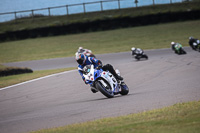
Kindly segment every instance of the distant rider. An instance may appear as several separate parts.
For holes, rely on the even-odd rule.
[[[189,43],[190,47],[194,50],[197,50],[198,46],[199,44],[200,46],[200,41],[199,40],[192,37],[189,37]]]
[[[79,53],[92,53],[92,51],[88,49],[83,49],[83,47],[79,47],[78,52]]]
[[[144,53],[144,51],[142,49],[133,47],[131,48],[132,52],[132,55],[143,55]]]
[[[107,70],[114,75],[117,80],[123,80],[123,78],[116,73],[112,65],[108,64],[107,64],[103,66],[101,61],[96,59],[97,58],[85,56],[84,54],[80,53],[76,53],[76,57],[75,57],[78,64],[79,64],[78,66],[78,70],[80,74],[81,75],[83,80],[85,83],[86,85],[87,83],[83,75],[83,69],[86,65],[90,65],[93,64],[94,66],[94,68],[101,67],[104,71],[108,71]],[[93,93],[97,92],[91,85],[91,90]]]
[[[185,54],[187,53],[183,50],[183,46],[179,43],[171,42],[171,49],[177,54]]]
[[[171,42],[171,48],[174,52],[176,50],[175,45],[177,44],[175,42]]]

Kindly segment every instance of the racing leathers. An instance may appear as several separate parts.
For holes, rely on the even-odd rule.
[[[86,58],[85,62],[83,63],[85,64],[80,65],[79,63],[78,68],[78,70],[80,74],[82,77],[83,81],[87,84],[83,75],[83,69],[86,65],[90,65],[93,64],[94,66],[94,68],[96,68],[100,66],[104,71],[108,71],[107,70],[114,75],[117,80],[123,80],[123,78],[116,73],[112,65],[108,64],[107,64],[103,66],[102,67],[102,63],[101,61],[96,59],[97,58],[85,56]]]
[[[172,45],[171,46],[172,50],[176,52],[175,53],[179,54],[180,52],[180,48],[182,48],[182,45],[180,43],[176,43]]]
[[[185,50],[184,52],[183,46],[179,43],[175,43],[175,41],[171,46],[172,49],[175,53],[180,55],[181,54],[186,54]]]
[[[144,53],[142,49],[138,48],[134,49],[136,50],[132,50],[132,55],[142,55]]]

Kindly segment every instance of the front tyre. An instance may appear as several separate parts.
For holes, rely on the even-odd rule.
[[[105,96],[109,98],[113,98],[114,97],[114,93],[113,93],[111,88],[109,84],[103,80],[104,81],[99,81],[95,82],[95,85],[98,90]],[[105,86],[100,82],[104,82],[107,86]]]
[[[127,95],[129,93],[129,89],[127,85],[123,82],[124,83],[121,83],[120,87],[121,85],[121,90],[120,94],[123,95]]]

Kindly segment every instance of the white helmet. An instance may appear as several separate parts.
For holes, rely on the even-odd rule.
[[[83,48],[84,47],[79,47],[78,52],[82,53],[84,51]]]
[[[131,50],[133,51],[137,48],[134,47],[132,47]]]
[[[84,47],[79,47],[78,51],[79,50],[82,50],[83,48]]]
[[[193,39],[192,35],[191,37],[190,35],[189,40]]]
[[[174,45],[175,43],[176,42],[171,42],[171,45]]]

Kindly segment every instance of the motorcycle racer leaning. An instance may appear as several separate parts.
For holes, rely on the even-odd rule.
[[[180,55],[181,54],[186,54],[186,53],[183,48],[183,46],[179,43],[171,42],[171,48],[175,53]]]
[[[92,51],[88,49],[83,49],[83,47],[79,47],[78,52],[79,53],[92,53]]]
[[[123,80],[123,78],[116,73],[112,65],[108,64],[107,64],[103,66],[101,61],[96,59],[97,58],[85,56],[84,54],[80,53],[76,53],[75,57],[78,64],[79,64],[78,67],[78,71],[82,77],[82,78],[86,85],[87,83],[83,75],[83,69],[86,65],[90,65],[93,64],[94,66],[94,68],[101,67],[104,71],[108,71],[107,70],[112,74],[114,75],[117,80]],[[91,90],[93,93],[97,92],[95,88],[92,86],[91,85]]]
[[[198,45],[200,45],[200,40],[196,39],[192,37],[189,37],[189,42],[188,42],[190,46],[193,50],[197,50]]]

